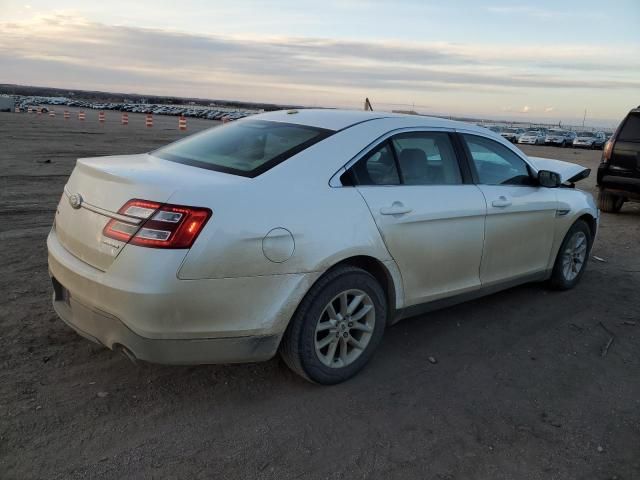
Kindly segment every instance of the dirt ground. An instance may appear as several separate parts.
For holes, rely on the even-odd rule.
[[[402,322],[389,329],[372,363],[355,379],[334,387],[313,386],[289,372],[278,357],[264,364],[189,367],[135,366],[124,357],[84,340],[58,320],[51,307],[45,241],[62,188],[78,157],[143,152],[180,137],[176,117],[156,117],[153,129],[145,129],[143,116],[131,113],[128,127],[120,126],[118,113],[108,112],[106,125],[97,124],[97,111],[87,111],[87,121],[63,120],[60,109],[56,117],[0,113],[0,305],[0,479],[171,478],[309,478],[346,479],[366,478],[473,479],[640,479],[640,207],[626,204],[619,215],[603,214],[599,236],[593,252],[605,262],[591,261],[581,284],[574,290],[560,293],[532,284]],[[569,160],[594,169],[592,177],[579,185],[593,192],[600,152],[544,147],[526,147],[528,154]],[[189,119],[189,133],[211,126],[213,122]],[[615,337],[605,357],[600,352],[611,336]]]

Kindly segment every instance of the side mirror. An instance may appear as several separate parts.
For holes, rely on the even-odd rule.
[[[560,174],[552,171],[544,170],[540,170],[538,173],[538,181],[541,186],[549,188],[555,188],[561,186],[561,178]]]

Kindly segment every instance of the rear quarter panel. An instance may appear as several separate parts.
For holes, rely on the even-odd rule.
[[[257,183],[250,188],[232,191],[193,191],[181,194],[171,201],[185,204],[209,206],[213,212],[212,217],[188,254],[177,275],[182,279],[220,278],[300,273],[323,271],[344,258],[356,255],[370,255],[383,261],[390,259],[366,205],[356,190],[351,188],[332,188],[327,185],[323,188],[310,189],[294,185],[281,185],[276,188],[271,185]],[[271,246],[282,243],[282,251],[290,251],[292,256],[274,261],[265,256],[265,236],[277,228],[281,235],[269,239]]]

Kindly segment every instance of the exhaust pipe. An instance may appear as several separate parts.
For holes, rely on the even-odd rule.
[[[117,345],[117,351],[119,352],[134,364],[134,365],[139,366],[139,364],[135,354],[126,347],[122,345]]]

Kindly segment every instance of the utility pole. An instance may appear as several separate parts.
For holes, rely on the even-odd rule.
[[[582,126],[584,129],[585,123],[587,112],[586,108],[585,107],[584,113]]]

